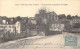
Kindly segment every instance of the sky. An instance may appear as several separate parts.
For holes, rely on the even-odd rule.
[[[23,17],[27,16],[30,17],[34,17],[36,13],[39,13],[37,12],[41,9],[44,9],[48,12],[54,11],[55,13],[59,15],[60,14],[67,14],[65,15],[71,14],[72,16],[76,15],[80,16],[80,3],[79,5],[80,1],[80,0],[0,0],[0,16],[14,17],[19,16]]]

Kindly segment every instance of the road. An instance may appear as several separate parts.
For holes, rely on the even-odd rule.
[[[13,41],[8,41],[10,42],[0,44],[0,49],[80,49],[80,42],[77,43],[79,44],[76,46],[65,46],[65,37],[64,39],[65,34],[59,34],[59,35],[45,36],[46,37],[42,36],[37,36],[26,38]],[[77,36],[78,40],[79,41],[80,41],[80,36],[79,35]],[[68,35],[68,34],[67,33],[67,35]]]

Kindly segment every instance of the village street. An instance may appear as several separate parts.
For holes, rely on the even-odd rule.
[[[58,35],[44,36],[38,36],[30,37],[22,39],[14,40],[16,41],[11,41],[4,43],[0,44],[0,49],[80,49],[80,41],[79,43],[80,39],[80,35],[77,36],[78,40],[78,45],[76,46],[65,46],[65,36],[66,34],[58,34]],[[71,34],[69,34],[69,35],[70,35]],[[68,35],[68,34],[67,34],[67,35]]]

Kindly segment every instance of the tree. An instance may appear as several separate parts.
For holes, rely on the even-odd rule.
[[[62,15],[58,15],[59,19],[66,18],[66,15],[64,14],[60,14]]]
[[[76,18],[79,18],[77,17],[79,16],[75,15]]]
[[[17,21],[21,21],[21,17],[19,15],[17,18]]]
[[[67,15],[67,19],[71,20],[72,19],[71,15]]]

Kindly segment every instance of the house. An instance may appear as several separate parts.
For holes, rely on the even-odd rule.
[[[7,18],[6,22],[8,23],[6,24],[15,24],[16,23],[16,19],[13,17],[11,18]]]
[[[34,18],[36,17],[30,17],[28,23],[32,25],[36,25],[37,23],[36,19]]]
[[[14,24],[13,25],[7,24],[0,24],[0,35],[3,35],[1,36],[6,38],[9,37],[10,34],[16,34],[16,28]]]
[[[73,17],[71,21],[70,19],[70,24],[72,25],[76,23],[80,23],[80,17]]]
[[[64,29],[64,23],[62,23],[59,21],[55,21],[49,25],[49,30],[52,31],[63,31]]]
[[[20,21],[17,21],[15,24],[16,29],[16,33],[19,33],[20,35],[21,31],[21,25]]]
[[[7,24],[7,21],[5,20],[3,20],[3,24],[0,24],[0,30],[4,30],[6,32],[10,31],[8,32],[12,33],[16,33],[14,32],[20,33],[20,22],[18,21],[14,24]]]
[[[57,34],[61,34],[64,30],[64,24],[58,21],[54,21],[54,22],[49,24],[49,32],[48,30],[49,34],[48,32],[49,35]]]

